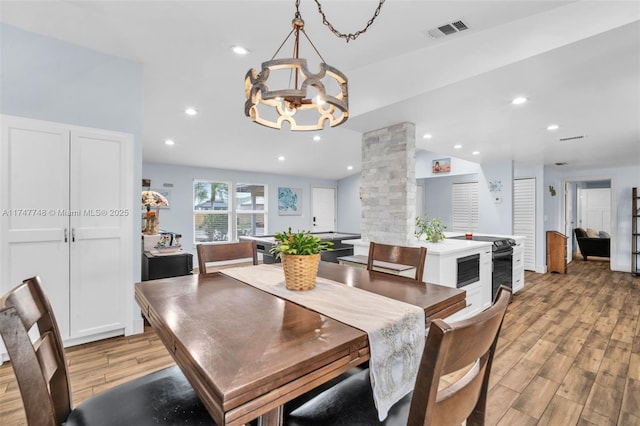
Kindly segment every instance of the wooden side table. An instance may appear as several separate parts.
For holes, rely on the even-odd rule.
[[[547,243],[547,272],[555,272],[563,274],[566,274],[567,270],[567,236],[556,231],[547,231],[546,235]]]

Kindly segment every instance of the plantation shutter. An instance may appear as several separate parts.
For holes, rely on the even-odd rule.
[[[452,222],[451,231],[458,232],[478,232],[478,182],[466,182],[464,183],[456,183],[452,184]]]
[[[524,245],[524,254],[523,261],[525,270],[535,271],[536,233],[536,198],[535,194],[536,178],[527,178],[525,179],[515,179],[513,189],[513,234],[526,237]]]

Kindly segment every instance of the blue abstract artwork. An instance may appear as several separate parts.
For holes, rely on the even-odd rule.
[[[302,213],[301,209],[302,203],[302,188],[278,187],[278,215],[301,215]]]

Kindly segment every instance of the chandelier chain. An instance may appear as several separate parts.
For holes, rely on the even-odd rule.
[[[320,3],[319,0],[314,0],[318,7],[318,11],[322,16],[324,26],[325,24],[338,38],[344,38],[347,43],[352,40],[354,40],[361,34],[365,33],[367,30],[373,23],[380,13],[382,7],[385,1],[386,0],[379,0],[379,3],[373,15],[364,28],[353,33],[343,33],[335,29],[333,25],[328,21]],[[296,8],[299,4],[299,0],[296,1]]]

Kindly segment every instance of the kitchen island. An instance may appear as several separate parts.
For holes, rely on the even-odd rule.
[[[427,253],[423,278],[424,282],[455,288],[460,288],[466,290],[466,296],[467,308],[451,316],[447,319],[453,321],[471,317],[492,305],[493,242],[459,239],[452,238],[465,235],[461,233],[446,232],[446,240],[436,243],[432,243],[422,239],[416,240],[416,244],[427,248]],[[514,240],[512,267],[512,283],[514,293],[522,288],[524,283],[524,271],[522,266],[523,238],[519,236],[498,236]],[[352,244],[354,248],[353,255],[359,255],[368,256],[369,242],[361,239],[352,239],[342,242],[346,244]]]

